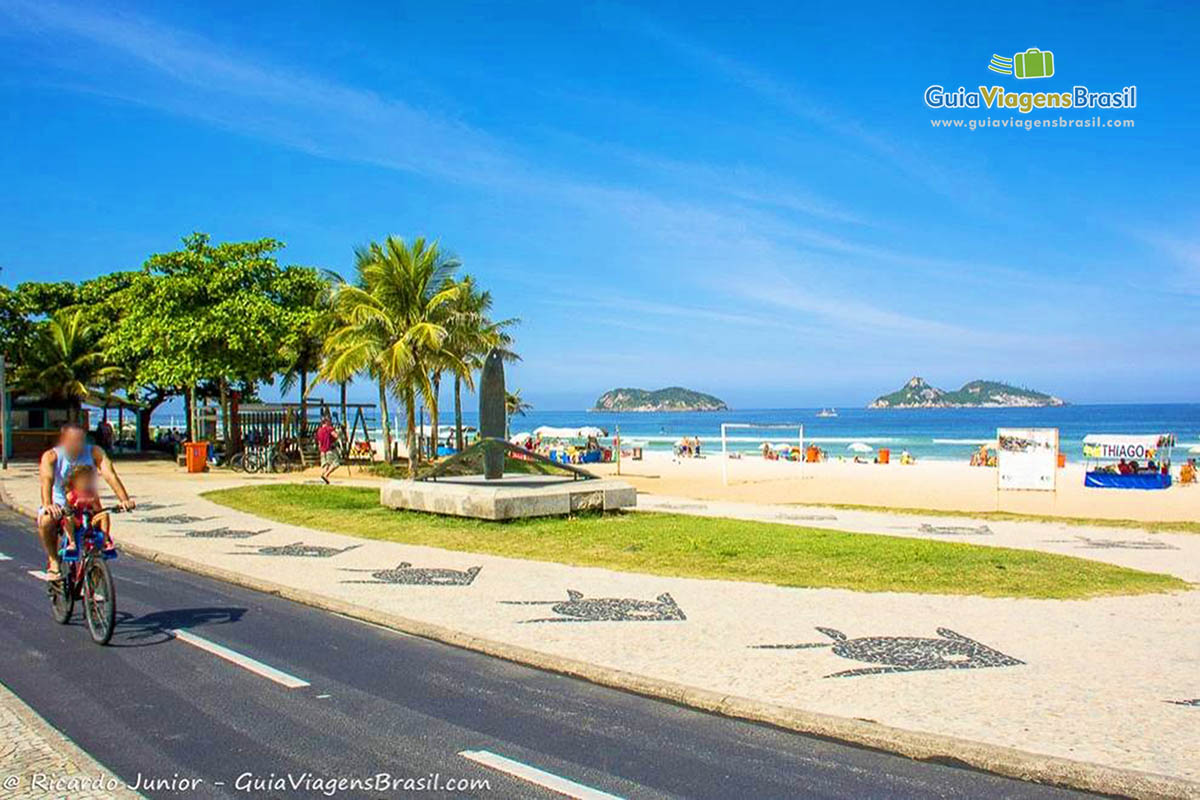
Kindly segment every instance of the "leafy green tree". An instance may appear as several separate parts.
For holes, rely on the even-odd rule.
[[[309,307],[312,311],[303,327],[295,332],[281,352],[284,367],[280,385],[281,394],[286,395],[299,386],[300,418],[307,423],[308,395],[311,388],[308,375],[318,372],[321,366],[325,338],[335,325],[331,307],[333,287],[340,281],[340,277],[328,271],[317,271],[318,280],[306,280],[294,282],[289,291],[290,301],[300,307]],[[342,390],[344,404],[345,385],[343,381]],[[345,416],[344,406],[341,413]]]
[[[213,244],[207,234],[196,233],[184,238],[182,249],[150,256],[142,270],[110,298],[122,310],[104,339],[112,358],[130,370],[133,384],[154,393],[156,398],[168,392],[187,392],[191,409],[196,387],[204,381],[215,382],[226,411],[229,385],[239,382],[250,385],[268,381],[287,367],[286,353],[293,352],[317,313],[310,300],[322,280],[315,270],[302,267],[279,267],[276,256],[283,244],[273,239]]]
[[[4,356],[10,367],[16,364],[22,352],[28,344],[34,329],[34,324],[29,315],[19,292],[0,284],[0,355]]]
[[[89,322],[83,310],[78,308],[58,312],[38,324],[15,372],[15,383],[18,391],[68,403],[70,420],[79,420],[83,402],[102,402],[111,396],[111,387],[123,382],[126,377],[122,371],[108,362],[101,344],[102,331],[96,323]]]

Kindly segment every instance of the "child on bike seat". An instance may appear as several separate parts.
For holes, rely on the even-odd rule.
[[[81,464],[73,467],[68,474],[66,480],[66,499],[72,513],[63,517],[63,526],[70,537],[70,542],[74,545],[74,532],[84,524],[83,516],[85,512],[93,513],[100,511],[102,507],[97,489],[96,470],[92,465]],[[93,527],[103,532],[105,540],[105,550],[113,549],[113,545],[109,532],[109,515],[106,514],[93,519]]]

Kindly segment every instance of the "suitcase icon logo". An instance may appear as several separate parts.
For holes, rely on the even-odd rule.
[[[1054,76],[1054,59],[1052,51],[1043,51],[1037,48],[1029,48],[1025,52],[1017,53],[1012,58],[993,54],[987,69],[1001,74],[1012,75],[1019,79],[1044,78]]]

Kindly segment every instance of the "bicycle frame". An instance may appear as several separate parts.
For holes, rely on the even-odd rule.
[[[59,557],[64,566],[70,564],[69,574],[64,571],[63,578],[65,586],[77,598],[81,597],[82,577],[88,559],[95,558],[97,553],[106,560],[116,558],[117,554],[115,547],[107,552],[104,548],[105,534],[93,524],[97,517],[113,513],[120,509],[103,509],[97,512],[84,511],[80,512],[68,507],[63,511],[73,519],[77,515],[81,517],[81,524],[76,525],[73,542],[69,541],[66,529],[60,530],[59,543]]]

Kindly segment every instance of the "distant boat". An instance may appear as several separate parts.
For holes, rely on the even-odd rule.
[[[823,409],[816,414],[817,417],[822,418],[831,418],[838,417],[838,411],[834,408],[829,408],[827,409]]]

